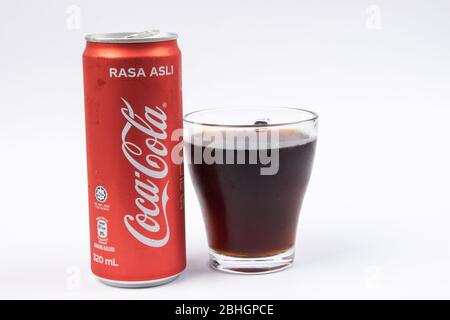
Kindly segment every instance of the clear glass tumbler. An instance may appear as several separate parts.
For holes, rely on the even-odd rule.
[[[312,168],[316,145],[318,118],[316,113],[302,109],[277,107],[259,108],[225,108],[207,109],[190,113],[184,116],[184,138],[186,158],[193,183],[202,209],[210,251],[210,264],[214,269],[235,273],[266,273],[285,269],[293,263],[297,224],[300,211]]]

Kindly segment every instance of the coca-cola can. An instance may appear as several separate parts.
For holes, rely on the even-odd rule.
[[[144,287],[164,284],[176,278],[186,267],[183,187],[181,54],[176,41],[177,34],[152,30],[138,33],[91,34],[86,36],[87,42],[83,57],[86,132],[90,229],[91,266],[93,274],[106,284],[124,287]]]

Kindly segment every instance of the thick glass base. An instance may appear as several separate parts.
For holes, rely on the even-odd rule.
[[[229,273],[244,274],[262,274],[275,272],[283,270],[291,266],[294,260],[294,248],[291,248],[281,253],[276,255],[265,257],[238,257],[222,255],[210,249],[210,266],[216,270]]]

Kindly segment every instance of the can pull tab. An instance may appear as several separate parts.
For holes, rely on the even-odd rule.
[[[143,39],[152,37],[160,33],[160,31],[156,29],[152,29],[154,30],[149,30],[132,34],[125,37],[127,39]]]

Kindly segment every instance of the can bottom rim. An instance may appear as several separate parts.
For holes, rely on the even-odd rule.
[[[104,284],[115,287],[124,288],[140,288],[153,287],[163,285],[173,281],[180,276],[180,275],[183,271],[179,273],[172,276],[160,279],[144,281],[125,281],[113,280],[100,277],[96,275],[95,276],[98,280]]]

